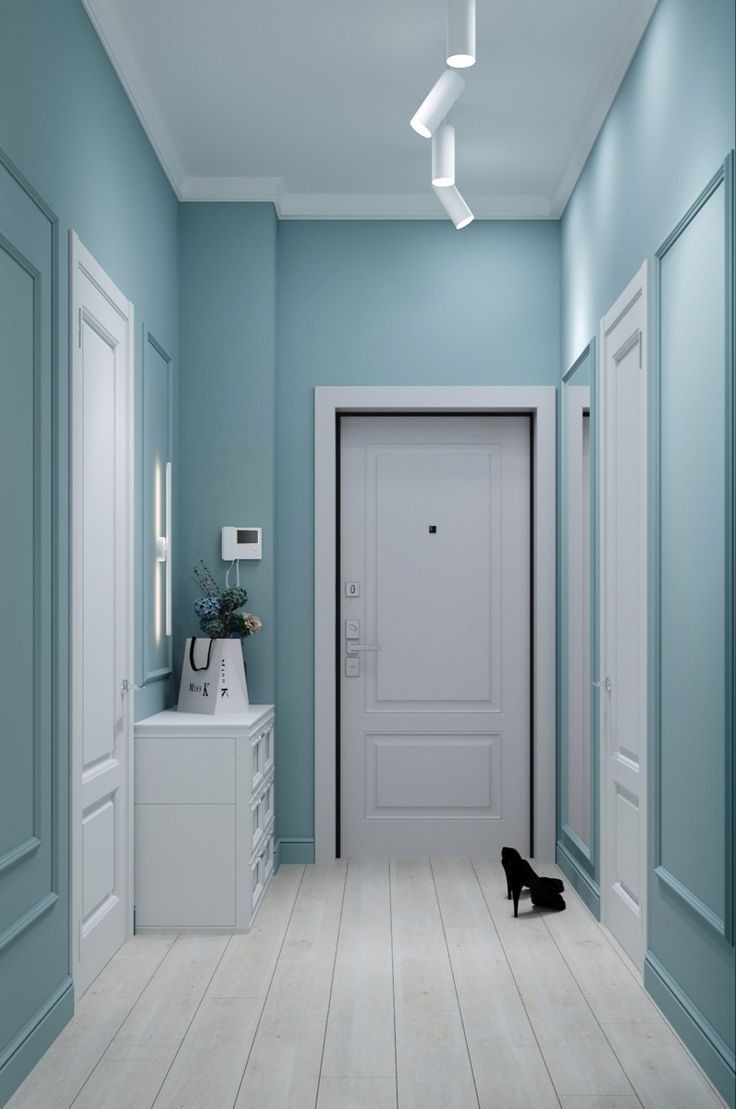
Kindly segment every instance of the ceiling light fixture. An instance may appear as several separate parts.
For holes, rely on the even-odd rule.
[[[420,135],[425,138],[431,138],[437,128],[454,104],[465,86],[465,80],[453,69],[445,69],[415,113],[410,122],[412,128]]]
[[[474,215],[455,185],[448,187],[435,188],[435,192],[450,218],[453,222],[456,229],[460,230],[470,224],[474,219]]]
[[[443,122],[437,129],[432,137],[432,185],[436,188],[443,188],[455,185],[455,130],[452,124]]]
[[[448,0],[447,64],[451,67],[460,69],[474,66],[476,59],[476,23],[475,0]]]

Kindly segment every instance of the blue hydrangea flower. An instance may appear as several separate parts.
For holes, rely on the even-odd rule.
[[[209,596],[203,596],[194,601],[194,608],[197,615],[202,619],[209,619],[218,617],[220,614],[221,601],[219,597]]]

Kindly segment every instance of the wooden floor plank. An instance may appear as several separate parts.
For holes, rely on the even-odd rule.
[[[470,1056],[481,1106],[536,1107],[557,1107],[559,1102],[472,865],[466,861],[432,859],[432,867]]]
[[[236,1104],[242,1108],[256,1106],[266,1108],[314,1106],[316,1102],[324,1041],[346,878],[346,863],[337,863],[332,866],[310,866],[305,871],[245,1071]]]
[[[393,1087],[395,1104],[395,1021],[394,1017],[389,860],[351,860],[348,867],[321,1070],[318,1104],[334,1102],[342,1089],[348,1100],[354,1101],[372,1093],[385,1103],[389,1084]],[[327,1081],[333,1079],[390,1079],[392,1082],[346,1084]]]
[[[388,860],[351,860],[348,869],[332,991],[332,998],[373,999],[393,1000],[393,988],[390,889]]]
[[[478,1105],[478,1100],[431,867],[429,860],[396,860],[391,862],[391,886],[395,995],[398,1102],[401,1107],[468,1107]]]

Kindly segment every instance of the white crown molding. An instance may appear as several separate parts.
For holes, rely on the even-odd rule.
[[[277,205],[277,211],[280,219],[335,219],[356,220],[447,219],[446,212],[430,190],[427,194],[312,194],[284,193]],[[550,219],[550,203],[545,196],[486,196],[468,195],[466,199],[477,219]]]
[[[127,38],[121,30],[109,0],[82,0],[84,8],[133,107],[147,137],[178,199],[182,199],[181,186],[185,174],[178,152]]]
[[[563,171],[553,192],[550,206],[553,219],[561,217],[630,65],[659,0],[640,0],[630,17],[628,32],[617,54],[604,75],[597,93],[590,101],[584,123],[575,140],[565,163]]]
[[[447,219],[446,214],[432,192],[417,194],[319,194],[286,192],[283,178],[233,177],[187,177],[181,182],[180,200],[190,202],[273,202],[279,219],[332,219],[337,220],[384,219]],[[512,196],[469,196],[468,200],[477,219],[552,219],[549,200],[542,195]]]
[[[179,196],[182,201],[203,202],[272,202],[277,206],[285,188],[281,177],[184,177],[180,184]]]

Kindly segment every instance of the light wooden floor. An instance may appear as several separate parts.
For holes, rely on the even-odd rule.
[[[514,921],[499,863],[431,860],[281,867],[249,936],[139,936],[122,948],[80,1002],[76,1015],[9,1104],[13,1107],[100,1109],[104,1107],[191,1107],[195,1109],[295,1107],[470,1107],[563,1106],[572,1109],[632,1109],[640,1105],[691,1109],[722,1104],[653,1006],[630,969],[573,892],[567,891],[567,912],[542,915],[525,900],[520,918]]]

